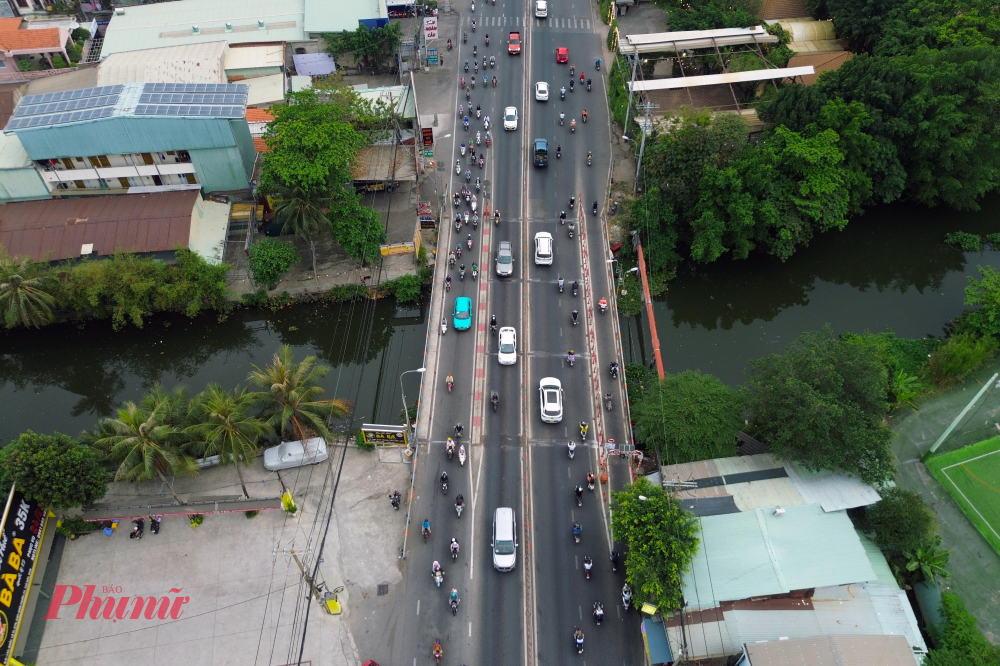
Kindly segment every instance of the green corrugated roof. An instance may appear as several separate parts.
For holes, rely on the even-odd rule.
[[[305,33],[341,32],[345,30],[352,31],[357,29],[359,20],[365,19],[386,18],[387,14],[382,11],[384,4],[375,0],[305,0]]]
[[[786,593],[794,590],[871,581],[878,578],[846,512],[824,512],[820,505],[788,506],[780,516],[772,509],[699,518],[699,548],[690,571],[684,577],[683,587],[685,598],[691,609],[716,607],[719,602]]]
[[[885,557],[879,548],[859,530],[855,530],[868,557],[870,563],[877,577],[877,582],[891,587],[898,590],[900,588]]]

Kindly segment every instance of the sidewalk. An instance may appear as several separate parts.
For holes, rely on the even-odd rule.
[[[226,664],[278,665],[297,662],[305,610],[300,572],[289,550],[315,564],[324,526],[316,523],[318,502],[329,503],[330,491],[322,492],[328,463],[281,472],[283,484],[291,489],[300,509],[294,517],[283,511],[265,511],[250,519],[239,513],[205,516],[203,524],[194,529],[183,517],[164,517],[160,534],[147,533],[139,542],[128,539],[129,525],[124,524],[111,539],[95,532],[65,544],[60,562],[53,561],[57,585],[96,586],[101,597],[101,586],[122,586],[115,597],[162,596],[179,587],[190,599],[180,619],[76,620],[76,606],[64,606],[58,620],[41,621],[32,627],[32,636],[41,631],[40,650],[24,653],[25,662],[70,664],[75,666],[162,665],[220,666]],[[372,623],[375,608],[400,602],[394,588],[402,579],[398,554],[407,506],[393,512],[387,497],[394,488],[407,495],[411,465],[377,461],[377,453],[361,451],[348,448],[319,572],[329,590],[345,587],[338,597],[345,607],[341,616],[330,616],[312,599],[303,662],[319,666],[355,666],[372,657],[386,628]],[[234,467],[213,469],[175,482],[177,492],[241,493]],[[280,494],[282,484],[275,473],[265,471],[260,459],[243,473],[252,496]],[[163,493],[159,483],[113,484],[106,502]],[[343,449],[332,449],[329,462],[337,469]]]

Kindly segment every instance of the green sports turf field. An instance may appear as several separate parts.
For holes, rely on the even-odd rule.
[[[970,520],[996,551],[1000,554],[1000,437],[996,437],[929,459],[926,464],[935,477],[956,501]]]

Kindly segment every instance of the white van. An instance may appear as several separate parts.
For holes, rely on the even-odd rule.
[[[535,253],[534,257],[536,265],[553,265],[553,238],[551,234],[547,232],[537,232],[534,237],[535,245]]]
[[[502,572],[511,571],[515,568],[517,543],[516,538],[516,522],[513,508],[501,507],[496,509],[493,524],[493,537],[492,544],[494,568]]]

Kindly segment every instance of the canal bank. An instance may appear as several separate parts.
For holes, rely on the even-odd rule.
[[[785,262],[758,254],[746,260],[683,266],[664,294],[654,298],[654,310],[665,368],[668,373],[697,369],[714,375],[730,385],[741,384],[747,361],[782,351],[801,334],[830,324],[835,333],[891,330],[901,337],[942,336],[944,326],[962,312],[967,277],[978,276],[977,265],[1000,267],[1000,251],[964,252],[944,243],[945,234],[959,230],[986,235],[1000,230],[1000,195],[985,197],[980,212],[961,212],[902,204],[877,207],[852,220],[844,231],[823,233]],[[650,363],[653,355],[648,343],[648,331],[641,314],[621,321],[626,363]]]

